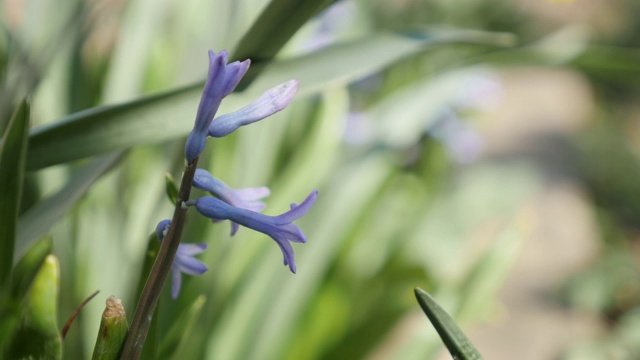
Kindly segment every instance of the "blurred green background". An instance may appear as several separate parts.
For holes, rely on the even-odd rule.
[[[214,224],[191,213],[183,242],[207,242],[209,249],[200,257],[210,268],[204,276],[187,278],[176,302],[165,292],[159,306],[159,340],[185,310],[199,311],[191,330],[185,334],[174,357],[184,359],[442,359],[449,356],[413,297],[413,287],[424,287],[454,316],[486,359],[635,359],[640,351],[640,163],[640,109],[637,105],[640,73],[639,1],[599,0],[552,1],[538,0],[356,0],[325,3],[278,52],[278,31],[295,18],[272,23],[268,38],[260,40],[265,57],[252,57],[255,81],[226,101],[220,111],[234,111],[280,81],[298,77],[302,89],[288,109],[267,120],[210,142],[199,164],[233,187],[268,185],[272,191],[265,214],[280,214],[317,187],[320,195],[314,208],[299,223],[309,243],[294,246],[299,272],[293,276],[281,263],[281,253],[268,237],[243,229],[231,239],[228,224]],[[0,133],[21,97],[31,95],[32,132],[16,250],[18,254],[45,232],[52,235],[61,266],[60,321],[62,325],[80,302],[96,289],[102,292],[84,308],[63,343],[67,360],[90,357],[105,300],[111,293],[122,299],[130,317],[149,236],[159,221],[171,216],[172,205],[164,193],[164,173],[181,178],[184,139],[192,125],[207,67],[207,50],[230,49],[232,58],[269,2],[262,0],[6,0],[1,3],[0,66]]]

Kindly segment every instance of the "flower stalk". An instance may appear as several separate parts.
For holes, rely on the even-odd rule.
[[[120,359],[139,359],[150,327],[152,318],[164,284],[170,272],[181,238],[184,227],[187,209],[181,205],[189,199],[193,180],[197,166],[198,157],[186,165],[180,186],[179,193],[170,227],[160,247],[159,252],[138,302],[125,344]]]

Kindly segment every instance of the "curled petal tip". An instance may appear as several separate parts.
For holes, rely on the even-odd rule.
[[[300,205],[289,211],[278,216],[269,216],[245,209],[232,206],[219,199],[211,197],[203,197],[198,199],[196,205],[196,209],[204,216],[214,219],[225,219],[263,233],[271,237],[279,246],[283,254],[285,264],[295,273],[294,251],[290,243],[293,242],[302,243],[306,242],[306,237],[300,228],[291,222],[293,222],[303,216],[309,209],[313,203],[317,191],[313,191]]]
[[[221,115],[210,123],[208,130],[209,136],[216,137],[221,137],[226,136],[240,127],[259,121],[276,113],[284,109],[293,100],[298,88],[298,84],[297,80],[291,80],[278,85],[268,90],[252,103],[233,113]]]

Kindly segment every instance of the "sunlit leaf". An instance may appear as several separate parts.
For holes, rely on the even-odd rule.
[[[440,336],[443,342],[451,354],[454,360],[479,360],[483,358],[466,336],[460,329],[449,315],[437,303],[427,292],[419,288],[415,288],[414,291],[418,302]]]

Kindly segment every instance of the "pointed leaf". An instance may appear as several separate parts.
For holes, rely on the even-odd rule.
[[[31,244],[47,232],[52,225],[66,214],[67,212],[90,187],[99,178],[115,165],[121,158],[122,154],[113,154],[98,159],[84,166],[75,172],[67,184],[55,194],[48,198],[41,201],[32,207],[19,218],[18,223],[16,243],[14,253],[18,256],[22,255]]]
[[[451,354],[454,360],[478,360],[483,359],[479,352],[477,351],[469,340],[452,319],[437,303],[427,292],[419,288],[415,288],[414,291],[418,302],[438,333],[447,348]]]
[[[0,148],[0,263],[0,291],[6,290],[9,283],[15,244],[17,222],[24,172],[28,138],[30,105],[26,99],[20,103],[12,117],[3,138],[2,144]]]
[[[198,83],[180,89],[121,104],[94,108],[72,114],[52,124],[34,129],[31,133],[27,169],[37,169],[108,152],[185,136],[194,125],[190,117],[195,115],[203,83]],[[505,34],[461,30],[443,32],[417,37],[410,37],[397,34],[382,33],[328,47],[313,53],[277,62],[265,67],[262,75],[243,94],[231,94],[222,105],[219,113],[235,110],[249,103],[267,89],[276,84],[295,78],[300,82],[298,96],[314,94],[326,86],[336,84],[346,84],[381,69],[398,60],[416,53],[429,47],[457,43],[504,44]],[[261,67],[254,67],[252,71],[262,71]]]

